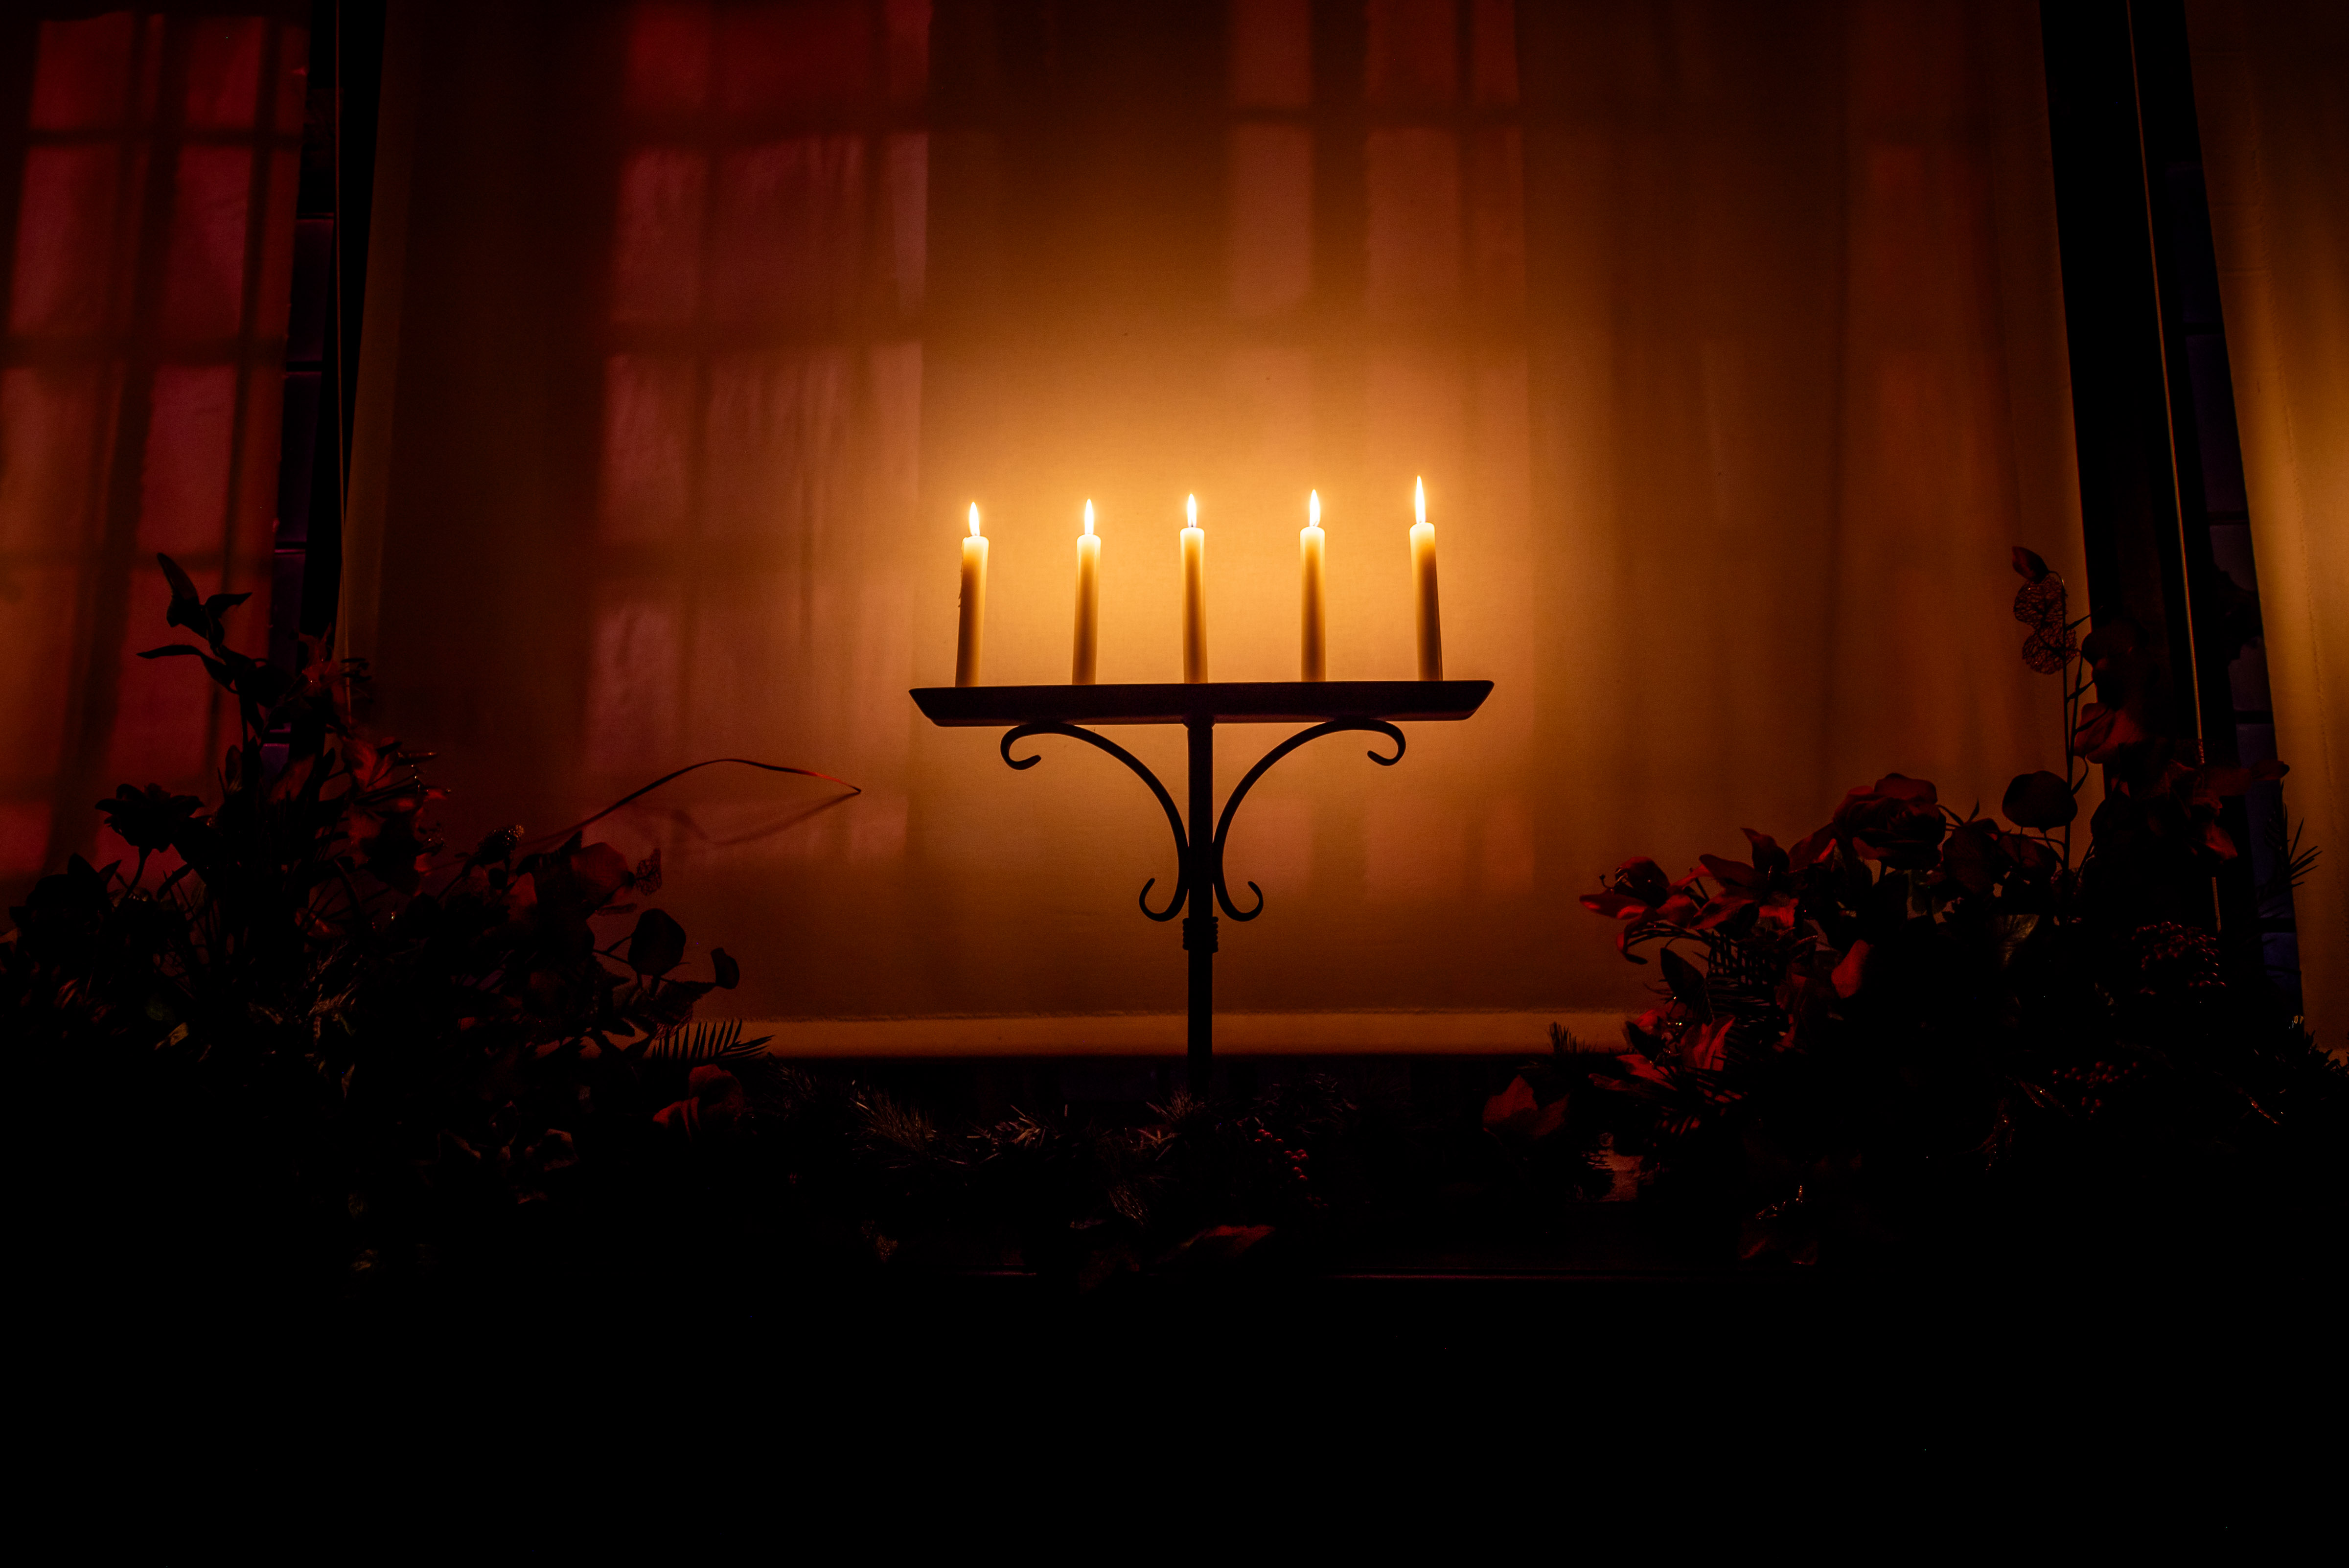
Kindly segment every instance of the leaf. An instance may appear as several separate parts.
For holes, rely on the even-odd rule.
[[[1660,968],[1675,1000],[1699,1017],[1710,1019],[1713,1013],[1705,988],[1705,975],[1678,953],[1668,948],[1660,954]]]
[[[1668,1087],[1671,1085],[1671,1079],[1658,1069],[1641,1054],[1635,1052],[1626,1052],[1615,1057],[1616,1063],[1636,1077]]]
[[[204,650],[185,643],[176,643],[140,652],[137,657],[147,659],[178,656],[206,657]]]
[[[1834,826],[1830,824],[1800,841],[1789,853],[1789,869],[1799,873],[1814,864],[1834,846],[1836,836]]]
[[[624,857],[608,844],[601,842],[571,850],[570,868],[578,884],[587,909],[599,909],[631,880],[632,872]]]
[[[1750,828],[1741,829],[1753,847],[1753,864],[1758,877],[1765,880],[1788,869],[1788,852],[1780,847],[1772,836]]]
[[[1727,926],[1755,907],[1756,899],[1743,892],[1725,892],[1708,902],[1692,929],[1702,932],[1710,932]]]
[[[721,948],[713,948],[711,954],[716,985],[721,989],[733,989],[740,984],[740,971],[739,963]]]
[[[2050,772],[2043,770],[2017,775],[2006,789],[2002,804],[2002,813],[2018,826],[2045,829],[2058,828],[2075,819],[2078,803],[2066,780]]]
[[[1489,1127],[1496,1127],[1521,1115],[1537,1109],[1537,1100],[1527,1080],[1521,1075],[1515,1077],[1503,1091],[1488,1099],[1483,1110],[1483,1123]]]
[[[1611,919],[1626,919],[1652,912],[1653,906],[1641,899],[1619,893],[1602,893],[1581,896],[1580,903],[1588,910]]]
[[[1936,787],[1930,781],[1915,779],[1896,773],[1887,774],[1878,780],[1874,787],[1874,794],[1884,798],[1930,805],[1938,801]]]
[[[1656,911],[1657,917],[1668,923],[1686,928],[1692,925],[1700,916],[1701,908],[1693,899],[1683,894],[1676,894],[1664,901]]]
[[[1245,1253],[1275,1232],[1271,1225],[1238,1226],[1225,1224],[1208,1227],[1178,1245],[1157,1261],[1158,1269],[1184,1272],[1218,1270],[1234,1266]]]
[[[2053,630],[2042,626],[2033,629],[2027,637],[2022,649],[2022,657],[2027,668],[2039,674],[2051,675],[2061,673],[2078,653],[2077,641],[2070,630],[2059,627]]]
[[[629,940],[626,962],[640,975],[663,975],[682,961],[687,940],[683,927],[657,908],[643,912]]]
[[[2010,965],[2016,951],[2036,929],[2041,918],[2037,913],[1997,917],[1991,924],[1998,952],[2000,967],[2003,969]]]
[[[1951,832],[1942,846],[1942,869],[1948,877],[1972,893],[1987,892],[1996,880],[1997,866],[1995,852],[2001,836],[1993,824],[1984,818],[1962,825]]]
[[[664,1030],[648,1038],[642,1047],[642,1055],[648,1060],[694,1064],[754,1056],[773,1038],[770,1035],[743,1040],[741,1019],[706,1022],[688,1028]]]
[[[2073,753],[2095,763],[2111,763],[2125,747],[2147,739],[2149,733],[2136,717],[2125,709],[2109,707],[2092,701],[2082,706],[2072,744]]]
[[[1831,981],[1837,994],[1847,999],[1853,997],[1861,987],[1870,946],[1863,940],[1855,942],[1832,972]]]
[[[156,558],[171,589],[174,602],[201,603],[201,597],[190,576],[168,555],[158,553]]]
[[[2014,570],[2031,582],[2037,582],[2050,576],[2050,571],[2044,559],[2034,552],[2016,545],[2012,550],[2012,564]]]
[[[1754,867],[1747,863],[1733,861],[1708,854],[1699,856],[1700,863],[1725,888],[1751,888],[1756,886],[1758,880]]]
[[[1701,1031],[1692,1032],[1682,1050],[1682,1060],[1689,1068],[1701,1071],[1720,1071],[1725,1064],[1726,1040],[1733,1021],[1731,1017],[1723,1017]]]

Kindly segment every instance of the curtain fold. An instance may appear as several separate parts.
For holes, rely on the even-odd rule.
[[[2321,855],[2294,898],[2305,1012],[2318,1041],[2337,1051],[2349,1044],[2349,202],[2342,174],[2349,158],[2349,14],[2330,4],[2189,0],[2188,16],[2197,103],[2255,554],[2278,753],[2292,765],[2284,801]]]
[[[203,591],[252,594],[234,618],[247,649],[266,649],[307,37],[279,5],[202,16],[150,5],[90,15],[11,15],[0,41],[23,97],[1,100],[0,159],[8,168],[0,327],[0,908],[17,902],[36,877],[78,851],[103,863],[125,855],[91,807],[122,782],[207,792],[236,729],[235,712],[189,663],[140,661],[136,651],[175,639],[162,619],[171,594],[154,556],[172,555]]]

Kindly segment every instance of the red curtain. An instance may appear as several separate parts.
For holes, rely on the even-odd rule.
[[[240,617],[249,647],[265,646],[293,224],[305,101],[305,30],[278,15],[189,16],[140,8],[69,18],[17,17],[1,51],[26,67],[0,144],[0,210],[7,213],[5,338],[0,340],[0,888],[10,898],[76,849],[111,858],[90,803],[125,780],[202,791],[233,734],[234,712],[207,697],[192,667],[140,662],[135,651],[167,640],[158,551],[174,556],[205,590],[255,594]]]

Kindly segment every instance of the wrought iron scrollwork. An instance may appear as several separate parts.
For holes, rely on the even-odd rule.
[[[1137,900],[1143,914],[1154,921],[1162,923],[1174,919],[1183,909],[1189,895],[1189,843],[1178,808],[1166,788],[1143,762],[1121,746],[1094,732],[1052,721],[1021,724],[1004,734],[999,750],[1009,766],[1021,772],[1042,761],[1040,754],[1016,759],[1011,754],[1012,746],[1021,739],[1042,734],[1059,735],[1085,742],[1116,758],[1147,784],[1164,809],[1174,838],[1178,866],[1178,879],[1168,905],[1162,910],[1154,910],[1146,900],[1157,878],[1147,879]]]
[[[1395,751],[1392,756],[1381,756],[1373,750],[1365,752],[1370,760],[1384,767],[1400,762],[1407,744],[1403,732],[1392,723],[1372,719],[1335,720],[1304,730],[1272,749],[1245,775],[1227,798],[1216,826],[1213,844],[1214,895],[1226,917],[1244,923],[1261,914],[1265,901],[1261,888],[1252,881],[1246,883],[1256,896],[1256,906],[1243,912],[1233,902],[1224,873],[1225,844],[1237,808],[1254,784],[1279,760],[1309,742],[1331,734],[1349,732],[1364,732],[1382,734],[1394,742]]]
[[[1246,884],[1257,898],[1253,907],[1244,910],[1235,905],[1223,872],[1226,840],[1239,805],[1255,784],[1278,761],[1309,742],[1332,734],[1353,732],[1381,734],[1394,742],[1393,755],[1366,750],[1368,758],[1381,766],[1392,766],[1402,759],[1407,744],[1403,732],[1392,722],[1368,718],[1333,720],[1304,730],[1274,747],[1246,774],[1224,804],[1210,843],[1208,886],[1204,889],[1193,886],[1192,841],[1172,794],[1149,768],[1128,751],[1094,732],[1054,721],[1024,723],[1007,732],[999,746],[1003,759],[1012,769],[1025,771],[1041,761],[1040,754],[1014,758],[1012,749],[1019,741],[1037,735],[1057,735],[1084,742],[1116,758],[1149,787],[1166,815],[1180,869],[1170,900],[1163,909],[1153,909],[1147,900],[1157,878],[1146,880],[1138,900],[1142,911],[1154,921],[1165,922],[1180,915],[1195,893],[1211,892],[1213,903],[1196,918],[1205,920],[1200,939],[1208,951],[1215,950],[1213,908],[1218,905],[1227,918],[1245,923],[1260,915],[1265,902],[1262,888],[1251,880]],[[1186,924],[1186,947],[1194,944]]]

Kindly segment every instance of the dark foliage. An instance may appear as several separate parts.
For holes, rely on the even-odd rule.
[[[637,864],[581,833],[533,851],[516,826],[450,854],[433,827],[424,754],[358,732],[346,698],[357,678],[305,640],[306,668],[293,676],[226,646],[231,595],[203,600],[170,560],[171,622],[205,639],[150,650],[149,658],[193,657],[239,703],[242,737],[222,761],[218,804],[126,784],[98,807],[137,859],[95,867],[78,857],[33,889],[0,953],[9,1043],[53,1078],[46,1104],[104,1107],[102,1147],[81,1124],[48,1119],[69,1194],[54,1217],[72,1241],[175,1296],[437,1293],[523,1273],[539,1282],[606,1265],[683,1278],[750,1254],[792,1268],[868,1268],[911,1249],[952,1262],[1016,1262],[1096,1284],[1126,1271],[1236,1262],[1275,1231],[1309,1228],[1328,1205],[1315,1158],[1341,1174],[1351,1107],[1324,1084],[1296,1085],[1237,1110],[1178,1098],[1141,1128],[1027,1115],[954,1134],[868,1085],[802,1074],[763,1057],[738,1022],[690,1023],[698,1001],[740,980],[738,961],[713,948],[709,980],[684,977],[688,934],[663,909],[639,906],[662,885],[658,854]]]
[[[460,856],[446,855],[430,821],[424,754],[359,733],[347,716],[351,670],[305,639],[305,669],[292,674],[228,648],[223,618],[243,596],[201,598],[176,563],[161,560],[174,594],[167,619],[205,639],[148,650],[147,659],[192,657],[238,701],[242,735],[222,761],[218,804],[126,784],[98,807],[137,859],[95,867],[79,857],[34,888],[0,952],[0,1002],[18,1056],[57,1075],[74,1104],[106,1106],[105,1157],[72,1137],[63,1158],[83,1165],[75,1219],[142,1268],[367,1275],[427,1267],[454,1252],[497,1251],[523,1211],[554,1201],[599,1160],[624,1163],[639,1135],[613,1129],[651,1118],[697,1061],[725,1053],[678,1035],[702,994],[740,979],[734,961],[716,952],[712,981],[683,977],[687,936],[672,918],[632,900],[658,888],[657,857],[634,867],[614,848],[581,836],[525,854],[520,828],[497,831]]]
[[[2116,1233],[2116,1220],[2257,1202],[2338,1222],[2349,1134],[2349,1082],[2198,927],[2212,864],[2235,853],[2217,811],[2252,774],[2209,765],[2142,724],[2144,678],[2125,628],[2075,638],[2059,577],[2019,550],[2026,661],[2063,677],[2066,771],[2017,777],[1996,820],[1945,808],[1933,784],[1894,774],[1850,793],[1819,830],[1790,846],[1752,831],[1744,859],[1709,857],[1682,878],[1634,858],[1583,902],[1621,921],[1620,951],[1656,972],[1657,996],[1619,1054],[1588,1054],[1566,1035],[1477,1114],[1360,1102],[1326,1077],[1295,1078],[1240,1103],[1174,1097],[1138,1120],[1030,1112],[956,1127],[873,1085],[782,1065],[734,1022],[693,1023],[694,1004],[740,970],[714,948],[709,979],[683,978],[688,935],[656,907],[662,870],[575,833],[535,850],[510,827],[458,854],[439,842],[420,754],[356,732],[344,699],[355,676],[314,645],[292,676],[226,647],[227,598],[199,601],[174,566],[171,621],[205,639],[153,652],[198,659],[243,715],[213,804],[127,784],[98,806],[135,860],[72,864],[35,888],[0,952],[8,1040],[35,1068],[52,1215],[109,1261],[93,1279],[200,1293],[446,1297],[504,1277],[562,1281],[612,1269],[679,1282],[740,1264],[761,1278],[928,1267],[1036,1270],[1092,1291],[1133,1276],[1298,1267],[1378,1225],[1543,1231],[1567,1204],[1632,1199],[1723,1255],[1812,1259],[2009,1244],[2023,1215],[2043,1237]],[[2108,782],[2076,864],[2070,832],[2092,757]]]
[[[1569,1115],[1562,1097],[1547,1130],[1605,1160],[1633,1155],[1659,1194],[1738,1221],[1740,1252],[1813,1261],[1826,1252],[1868,1253],[2036,1227],[2051,1238],[2085,1216],[2110,1235],[2192,1209],[2340,1214],[2349,1161],[2349,1079],[2279,1007],[2261,975],[2224,973],[2209,920],[2212,871],[2238,851],[2218,822],[2222,800],[2284,769],[2212,766],[2145,723],[2147,680],[2134,628],[2116,623],[2075,642],[2060,576],[2018,547],[2016,617],[2033,628],[2022,651],[2032,670],[2063,677],[2067,774],[2024,774],[2004,794],[2005,823],[1947,808],[1931,784],[1895,774],[1851,790],[1828,824],[1790,848],[1750,829],[1748,859],[1710,857],[1678,880],[1644,857],[1624,863],[1583,904],[1622,923],[1618,948],[1635,963],[1653,950],[1661,973],[1657,1004],[1629,1027],[1629,1050],[1587,1078],[1598,1093]],[[2107,768],[2085,855],[2075,865],[2069,831],[2090,762]]]

